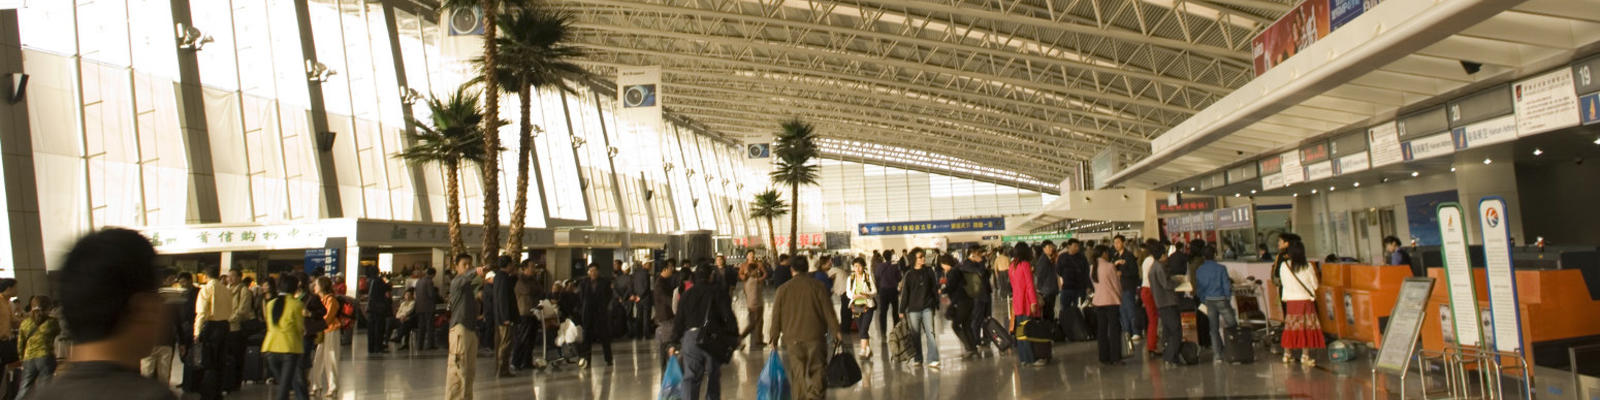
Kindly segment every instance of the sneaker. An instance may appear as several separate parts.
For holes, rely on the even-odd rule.
[[[1142,337],[1142,336],[1135,334],[1130,337],[1130,341],[1135,341],[1133,342],[1141,341]]]
[[[934,361],[936,362],[931,362],[927,364],[927,367],[931,369],[939,369],[940,365],[940,362]]]
[[[1046,366],[1048,362],[1045,360],[1037,360],[1034,362],[1029,364],[1030,366],[1037,367],[1041,367]]]

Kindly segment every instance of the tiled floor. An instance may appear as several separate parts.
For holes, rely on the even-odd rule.
[[[1368,399],[1370,391],[1368,369],[1363,363],[1334,364],[1325,362],[1314,368],[1284,365],[1261,351],[1257,362],[1245,365],[1216,365],[1206,362],[1200,365],[1172,368],[1137,356],[1121,366],[1101,367],[1095,360],[1094,342],[1055,345],[1055,361],[1046,367],[1019,367],[1013,354],[963,360],[955,357],[960,347],[953,335],[941,334],[942,370],[889,366],[880,356],[886,352],[879,342],[874,361],[863,364],[865,379],[855,387],[829,390],[830,399],[1143,399],[1168,398],[1199,399],[1219,398],[1254,399],[1281,398],[1344,399]],[[476,389],[477,399],[655,399],[660,376],[651,341],[630,341],[615,343],[616,365],[605,368],[596,348],[595,365],[585,371],[572,365],[553,371],[522,374],[514,378],[493,378],[492,357],[480,356]],[[443,351],[393,353],[369,358],[364,352],[364,335],[354,343],[360,354],[351,359],[347,348],[342,363],[342,399],[442,399],[445,367]],[[740,352],[720,373],[725,399],[754,399],[758,374],[766,358],[766,352]],[[265,385],[249,384],[232,398],[251,399],[269,398]]]

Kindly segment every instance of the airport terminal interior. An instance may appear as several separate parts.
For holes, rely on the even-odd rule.
[[[0,297],[0,400],[40,398],[327,399],[1600,399],[1600,81],[1600,0],[0,0]],[[95,239],[137,237],[113,247]]]

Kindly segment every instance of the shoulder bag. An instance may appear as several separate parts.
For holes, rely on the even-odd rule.
[[[724,329],[714,329],[709,322],[720,314],[713,314],[713,307],[715,300],[708,299],[702,324],[699,328],[697,343],[698,347],[704,351],[720,363],[728,363],[737,347],[738,341],[737,333]]]

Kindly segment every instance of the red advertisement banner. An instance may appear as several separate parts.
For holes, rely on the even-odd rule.
[[[1323,38],[1330,32],[1330,12],[1328,0],[1307,0],[1299,4],[1253,39],[1252,46],[1255,74],[1259,76]]]

